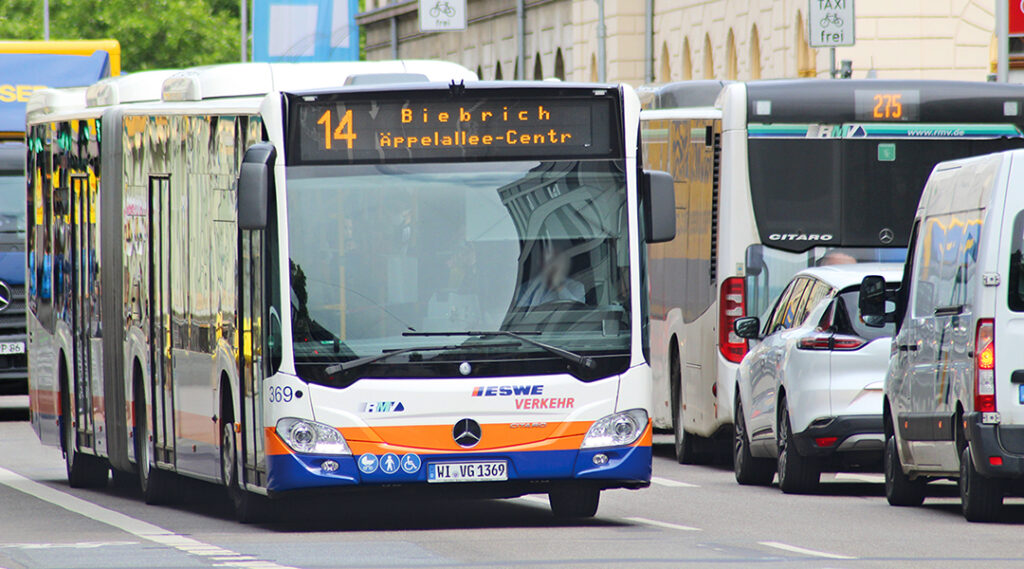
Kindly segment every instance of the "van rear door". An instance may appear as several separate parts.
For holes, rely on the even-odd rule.
[[[1024,341],[1024,192],[1019,192],[1020,184],[1024,182],[1024,155],[1013,153],[1005,200],[998,252],[999,287],[984,287],[989,294],[995,293],[995,346],[996,410],[1000,413],[1001,425],[1024,425],[1024,350],[1020,349]],[[992,211],[998,213],[998,202],[1003,196],[997,196]],[[1013,453],[1024,453],[1024,448],[1008,448]],[[1007,445],[1013,441],[1003,441]]]

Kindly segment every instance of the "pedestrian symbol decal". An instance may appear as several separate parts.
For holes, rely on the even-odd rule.
[[[400,469],[400,462],[398,456],[393,453],[389,453],[382,456],[379,461],[380,463],[380,468],[382,472],[389,475],[394,474]]]
[[[401,467],[404,472],[410,474],[416,473],[421,468],[421,460],[416,454],[407,454],[402,457],[401,462]]]
[[[358,460],[358,467],[361,472],[365,474],[371,474],[377,470],[378,466],[378,458],[372,454],[363,454]]]

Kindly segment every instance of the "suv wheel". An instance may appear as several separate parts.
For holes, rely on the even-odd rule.
[[[780,489],[786,493],[795,494],[809,493],[817,488],[820,477],[820,468],[813,459],[800,455],[796,445],[785,399],[783,399],[780,408],[777,434],[779,451],[777,465]]]
[[[733,435],[733,464],[736,481],[742,485],[754,485],[765,486],[770,485],[775,474],[775,469],[771,459],[755,457],[751,454],[750,444],[747,436],[742,404],[737,393],[737,400],[734,423]]]

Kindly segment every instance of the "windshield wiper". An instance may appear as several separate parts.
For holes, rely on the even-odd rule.
[[[420,346],[389,350],[386,350],[379,354],[368,356],[347,361],[324,368],[324,373],[328,375],[333,375],[342,371],[347,371],[386,359],[393,356],[409,353],[418,352],[441,351],[453,351],[467,346],[463,344],[461,345],[427,346]],[[506,343],[485,345],[489,348],[494,347],[511,347],[520,345],[520,342],[508,342]]]
[[[580,354],[528,337],[526,334],[539,334],[535,332],[515,332],[504,330],[497,330],[493,331],[464,331],[442,332],[403,332],[403,336],[420,336],[424,337],[437,336],[470,336],[493,337],[499,336],[510,337],[532,345],[588,369],[593,369],[597,366],[594,358]]]

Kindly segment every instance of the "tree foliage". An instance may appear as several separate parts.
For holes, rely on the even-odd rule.
[[[240,56],[239,0],[50,0],[50,39],[117,39],[122,48],[122,70],[127,71],[181,67],[238,61]],[[0,0],[0,39],[11,40],[43,39],[43,3],[39,0]]]

